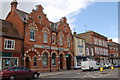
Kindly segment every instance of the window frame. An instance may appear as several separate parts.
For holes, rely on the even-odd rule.
[[[59,37],[60,43],[58,43],[62,46],[63,45],[63,41],[62,36]]]
[[[7,39],[5,39],[4,42],[4,49],[7,50],[15,50],[15,40]],[[12,47],[10,48],[8,48],[8,44]],[[9,44],[8,41],[11,41],[11,44]]]
[[[56,35],[53,34],[52,37],[52,44],[56,44]]]
[[[43,34],[43,41],[44,43],[48,43],[48,34],[49,33],[45,32]]]
[[[56,65],[56,54],[54,52],[52,55],[52,61],[53,61],[54,58],[54,63],[52,62],[53,67],[54,66]],[[53,57],[54,55],[55,57]]]
[[[37,65],[37,58],[35,56],[33,59],[33,66],[36,67]],[[36,58],[36,62],[35,60]]]
[[[69,37],[68,40],[68,47],[71,47],[71,41]]]
[[[30,41],[35,41],[35,32],[34,30],[30,30]],[[34,32],[34,34],[33,34],[31,39],[31,32]]]
[[[48,53],[45,52],[42,57],[42,65],[44,66],[48,66]],[[46,60],[46,64],[43,63],[44,59]],[[46,57],[45,55],[46,53]]]

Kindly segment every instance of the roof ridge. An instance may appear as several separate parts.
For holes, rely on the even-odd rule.
[[[15,9],[17,10],[27,14],[30,14],[26,12],[19,9]]]

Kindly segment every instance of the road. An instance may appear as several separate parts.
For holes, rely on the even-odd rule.
[[[57,75],[53,75],[49,76],[41,77],[38,79],[33,79],[36,80],[50,80],[48,79],[53,80],[65,80],[63,79],[69,80],[67,79],[71,80],[74,80],[75,78],[75,80],[79,78],[79,80],[82,79],[84,80],[86,78],[92,79],[90,78],[94,79],[92,78],[105,78],[106,79],[107,78],[111,80],[112,79],[116,80],[113,78],[118,78],[118,72],[120,72],[120,69],[116,68],[112,71],[111,69],[106,69],[102,72],[98,71],[100,70],[94,71],[87,71],[83,72],[79,70],[76,70],[70,71],[67,73]]]

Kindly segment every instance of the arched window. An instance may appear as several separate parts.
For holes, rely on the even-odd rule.
[[[37,66],[37,58],[35,57],[33,62],[33,66]]]
[[[30,30],[30,39],[31,41],[35,41],[35,31],[34,30]]]
[[[56,54],[54,52],[52,55],[52,65],[56,65]]]
[[[43,37],[43,41],[44,43],[48,43],[48,36],[47,32],[44,32]]]
[[[48,54],[46,53],[44,53],[42,59],[43,66],[47,66],[48,64]]]

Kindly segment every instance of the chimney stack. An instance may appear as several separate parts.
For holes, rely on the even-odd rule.
[[[63,17],[59,20],[65,23],[67,22],[67,18],[65,17]]]
[[[109,42],[113,42],[112,39],[109,39]]]
[[[43,9],[42,5],[37,5],[36,8],[37,11],[42,12],[43,12],[44,8]]]
[[[17,4],[18,4],[16,0],[13,0],[11,3],[11,11],[15,11],[17,8]]]
[[[76,32],[74,32],[74,35],[76,35]]]

